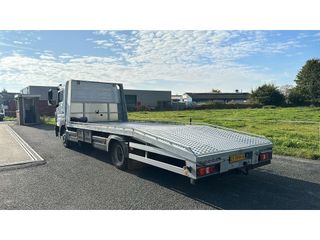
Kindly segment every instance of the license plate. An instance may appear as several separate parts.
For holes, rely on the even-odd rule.
[[[231,164],[233,162],[242,161],[240,160],[245,160],[246,158],[244,152],[243,154],[238,154],[232,155],[230,156],[230,160]]]

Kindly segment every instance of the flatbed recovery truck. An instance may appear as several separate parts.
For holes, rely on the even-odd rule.
[[[77,80],[68,80],[65,84],[58,87],[56,100],[54,100],[53,91],[49,89],[48,96],[49,105],[56,104],[56,136],[62,137],[64,147],[70,147],[74,143],[86,143],[91,145],[95,148],[109,152],[113,163],[116,168],[126,170],[130,160],[134,160],[186,176],[193,185],[198,179],[238,169],[246,173],[251,169],[271,163],[272,155],[272,143],[264,137],[217,126],[191,123],[186,124],[178,123],[132,122],[128,121],[127,111],[122,83],[112,83]]]

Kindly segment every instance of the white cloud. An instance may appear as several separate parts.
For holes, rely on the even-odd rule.
[[[40,55],[39,58],[43,60],[55,60],[55,57],[48,55]]]
[[[85,57],[77,58],[73,58],[68,62],[70,63],[87,64],[92,64],[97,63],[102,64],[106,64],[114,62],[116,62],[116,59],[107,57],[103,57],[89,56],[83,56]]]
[[[41,85],[45,84],[52,85],[56,85],[71,78],[104,81],[108,81],[123,82],[127,88],[147,88],[169,89],[175,92],[196,91],[203,91],[213,88],[211,87],[232,91],[237,88],[240,89],[249,90],[265,81],[274,81],[274,77],[264,74],[258,72],[241,65],[231,65],[227,66],[219,65],[193,65],[177,64],[173,65],[161,64],[153,64],[149,63],[139,67],[125,66],[118,63],[113,59],[97,57],[89,57],[75,58],[63,63],[48,57],[33,58],[18,55],[0,58],[0,64],[1,68],[0,75],[0,79],[8,84],[18,85],[22,88],[28,85]],[[172,83],[172,85],[161,85],[162,80]],[[158,82],[158,85],[154,86],[154,82]]]
[[[156,64],[163,63],[169,64],[184,63],[204,63],[213,64],[219,62],[226,62],[235,61],[244,57],[259,53],[281,53],[293,47],[299,47],[298,41],[293,41],[268,43],[264,32],[256,31],[247,32],[235,31],[134,31],[130,34],[122,32],[108,31],[101,31],[96,33],[100,35],[107,36],[107,39],[102,39],[94,41],[98,47],[107,48],[116,52],[122,52],[125,56],[125,60],[131,64],[152,63]]]
[[[71,59],[74,57],[66,54],[64,55],[60,55],[59,58],[62,59]]]
[[[99,45],[99,47],[103,47],[106,48],[110,47],[114,45],[115,44],[107,40],[96,40],[92,42],[97,43],[95,44]]]
[[[281,77],[271,74],[269,70],[257,68],[237,63],[239,59],[255,54],[272,54],[285,53],[288,49],[301,47],[298,41],[291,40],[284,42],[268,42],[264,32],[254,31],[250,32],[232,31],[137,31],[129,33],[110,31],[99,31],[94,34],[104,39],[91,40],[98,47],[107,48],[116,55],[103,57],[99,56],[71,56],[67,54],[63,54],[55,58],[52,51],[45,51],[38,57],[27,57],[19,55],[0,57],[0,80],[20,86],[45,84],[52,85],[58,84],[71,78],[104,81],[124,82],[126,88],[163,89],[168,89],[176,93],[182,93],[188,91],[208,91],[214,87],[226,91],[232,91],[237,88],[247,91],[265,82],[275,82]]]
[[[23,42],[17,41],[13,41],[14,44],[23,44]]]
[[[28,41],[22,41],[24,42],[20,41],[13,41],[14,44],[23,45],[29,45],[32,43]]]
[[[102,30],[98,31],[95,31],[94,34],[99,35],[104,35],[108,34],[109,31],[107,30]]]
[[[4,42],[0,42],[0,46],[8,47],[14,49],[32,50],[34,50],[34,49],[29,47],[23,46],[22,47],[23,43],[24,42],[14,41],[13,40],[13,44],[8,43]]]

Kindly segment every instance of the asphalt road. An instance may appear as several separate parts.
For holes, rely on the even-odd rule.
[[[208,178],[198,182],[196,186],[190,185],[188,179],[179,175],[147,165],[136,165],[126,172],[120,171],[113,167],[107,153],[93,149],[65,149],[62,145],[61,140],[55,137],[52,127],[41,125],[31,127],[14,126],[15,131],[46,160],[47,164],[40,166],[0,172],[0,209],[220,209],[320,209],[320,161],[307,160],[284,157],[275,157],[271,165],[252,170],[248,176],[232,174]]]

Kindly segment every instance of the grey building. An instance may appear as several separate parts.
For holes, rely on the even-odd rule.
[[[47,101],[48,99],[48,90],[51,89],[55,91],[57,91],[57,86],[28,86],[24,88],[19,92],[22,94],[39,95],[40,95],[40,99],[38,100],[43,100]]]
[[[9,102],[14,100],[14,98],[17,93],[4,92],[0,92],[0,104],[7,105],[5,106],[9,105]]]
[[[40,96],[38,101],[37,102],[37,107],[40,115],[43,116],[53,116],[55,113],[55,106],[48,106],[48,90],[51,89],[52,89],[54,93],[53,95],[56,96],[57,88],[57,86],[27,86],[20,91],[21,94],[26,95],[35,95]]]
[[[188,93],[183,94],[183,101],[187,104],[197,103],[214,102],[228,103],[229,102],[241,103],[245,103],[249,101],[250,94],[248,93],[237,93],[239,92],[233,93],[211,93],[213,92],[207,93],[192,93],[188,92]]]
[[[148,109],[152,110],[153,109],[168,109],[171,105],[171,91],[162,91],[146,90],[142,90],[124,89],[125,96],[128,110],[133,110]],[[52,107],[46,108],[48,97],[48,90],[51,89],[57,92],[57,86],[28,86],[20,90],[21,94],[40,95],[39,104],[43,110],[39,111],[43,115],[47,115],[49,112],[51,116],[54,112],[54,109]],[[56,96],[55,92],[53,95]]]
[[[124,89],[125,97],[128,110],[137,110],[144,109],[148,110],[157,109],[166,109],[170,108],[171,104],[171,91],[167,91],[147,90],[142,90]]]
[[[5,112],[6,116],[15,117],[16,115],[16,102],[15,98],[14,98],[17,93],[4,92],[0,92],[0,105],[6,106],[5,107]]]

